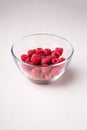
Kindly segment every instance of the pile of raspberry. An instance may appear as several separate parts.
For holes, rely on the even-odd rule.
[[[53,65],[61,62],[65,60],[64,56],[63,58],[62,56],[63,52],[63,48],[58,47],[56,48],[53,50],[52,50],[49,48],[44,48],[46,49],[40,48],[38,48],[30,50],[27,51],[27,54],[22,54],[21,56],[21,60],[26,63],[29,64],[34,65],[36,66],[28,66],[24,64],[22,64],[22,67],[24,71],[28,74],[31,79],[34,78],[32,79],[39,80],[49,80],[53,78],[60,73],[64,65],[65,64],[60,64],[56,66],[51,66],[49,65]]]
[[[52,50],[49,48],[44,48],[46,49],[41,48],[31,49],[33,50],[28,50],[27,54],[22,54],[21,56],[21,60],[26,63],[34,65],[42,66],[46,66],[56,64],[61,62],[65,60],[64,56],[63,58],[62,56],[63,52],[63,48],[58,47],[56,48],[53,50]]]

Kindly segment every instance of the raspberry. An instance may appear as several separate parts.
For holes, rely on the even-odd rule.
[[[63,48],[61,48],[57,47],[55,50],[55,51],[60,53],[61,56],[63,52]]]
[[[27,60],[25,59],[28,58],[28,55],[24,54],[22,55],[21,56],[21,60],[23,61]]]
[[[31,63],[35,65],[40,65],[41,61],[40,55],[39,57],[37,54],[33,54],[31,58]]]
[[[30,57],[36,52],[34,48],[33,50],[28,50],[28,52],[27,52],[29,57]]]
[[[44,52],[42,48],[37,48],[36,51],[37,54],[43,54]]]
[[[30,63],[31,61],[30,57],[27,57],[25,60],[26,63]]]
[[[46,56],[47,63],[50,64],[51,64],[52,57],[50,56],[52,55],[47,55],[49,56]]]
[[[45,79],[45,74],[43,73],[40,74],[40,79],[43,80]]]
[[[53,58],[52,60],[52,64],[57,64],[59,61],[59,59],[57,58]]]
[[[41,65],[43,66],[47,66],[48,65],[47,62],[46,58],[42,58]]]
[[[41,59],[45,58],[45,55],[40,55]]]
[[[55,51],[53,51],[51,55],[53,59],[54,58],[59,58],[60,54],[59,52]]]
[[[48,80],[50,80],[52,77],[53,76],[49,73],[45,75],[45,79]]]
[[[42,73],[48,73],[50,69],[50,67],[42,67]]]
[[[60,59],[59,57],[59,62],[64,62],[62,61],[67,60],[63,57],[61,57]]]
[[[36,68],[33,68],[31,72],[31,76],[33,76],[35,78],[39,78],[40,74],[40,71],[38,67],[34,67]]]
[[[47,48],[45,50],[44,48],[44,53],[46,56],[51,54],[51,49]]]
[[[53,69],[52,67],[51,74],[53,76],[54,76],[58,74],[59,70],[58,68],[54,67]]]
[[[49,55],[47,56],[46,57],[42,59],[41,64],[43,66],[45,66],[46,64],[46,66],[52,63],[51,62],[52,57]]]

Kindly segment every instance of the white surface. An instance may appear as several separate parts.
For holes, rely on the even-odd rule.
[[[87,53],[87,5],[86,0],[80,0],[75,1],[63,0],[22,0],[0,0],[0,130],[87,130],[87,57],[86,59]],[[63,36],[67,39],[73,44],[75,51],[72,61],[66,73],[56,82],[52,84],[43,86],[34,84],[27,80],[19,71],[14,63],[11,55],[10,50],[12,44],[11,41],[15,40],[15,39],[28,33],[37,33],[39,32],[44,32],[51,33]]]

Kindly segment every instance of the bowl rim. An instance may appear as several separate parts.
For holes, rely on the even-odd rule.
[[[63,64],[69,61],[71,58],[74,52],[74,49],[72,45],[68,40],[61,36],[55,34],[45,33],[34,33],[32,34],[28,34],[23,36],[19,38],[14,41],[11,47],[11,53],[14,58],[16,58],[16,60],[17,60],[23,64],[26,64],[24,65],[35,67],[33,66],[39,67],[43,67],[56,66]],[[71,53],[66,60],[65,60],[61,62],[56,64],[52,64],[47,66],[42,66],[29,64],[24,62],[15,55],[14,50],[14,46],[16,43],[16,41],[18,41],[28,37],[35,36],[39,36],[40,35],[44,35],[56,37],[61,39],[65,41],[70,45],[72,49]]]

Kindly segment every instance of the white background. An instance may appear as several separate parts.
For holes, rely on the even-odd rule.
[[[0,0],[0,130],[87,130],[87,4],[86,0]],[[19,37],[27,34],[36,33],[41,33],[39,32],[51,33],[59,35],[64,37],[70,41],[74,47],[75,52],[68,70],[60,79],[52,84],[48,85],[37,85],[32,83],[28,80],[20,73],[15,64],[12,58],[10,50],[13,41]]]

